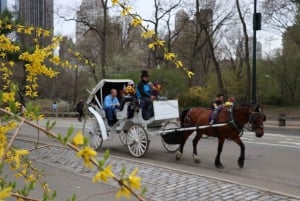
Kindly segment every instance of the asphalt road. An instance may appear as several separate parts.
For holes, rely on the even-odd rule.
[[[222,152],[221,160],[225,168],[221,170],[214,168],[214,160],[217,150],[217,141],[215,138],[201,139],[198,145],[198,153],[202,163],[196,164],[192,159],[192,138],[187,142],[182,159],[176,162],[175,154],[167,152],[163,147],[159,135],[151,135],[151,140],[150,147],[146,155],[142,158],[133,158],[129,153],[127,147],[121,144],[116,134],[113,140],[104,142],[102,148],[98,151],[102,153],[105,149],[109,149],[112,155],[137,161],[159,165],[170,168],[195,174],[207,176],[240,183],[261,188],[268,189],[293,195],[300,196],[300,135],[297,135],[298,131],[285,129],[279,129],[265,129],[265,135],[261,138],[256,138],[254,134],[246,132],[242,138],[246,146],[246,154],[245,167],[241,170],[237,164],[237,160],[240,153],[239,147],[232,141],[226,141]],[[54,131],[64,134],[69,126],[73,125],[76,130],[80,130],[83,124],[74,120],[60,119],[57,123],[56,127]],[[22,126],[20,138],[24,138],[30,140],[36,140],[36,132],[27,126]],[[41,141],[55,142],[52,138],[50,140],[42,135]],[[41,122],[42,126],[46,122]]]

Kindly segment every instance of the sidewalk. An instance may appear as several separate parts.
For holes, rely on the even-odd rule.
[[[264,126],[265,128],[269,128],[281,130],[296,130],[300,131],[300,121],[294,120],[288,120],[286,121],[286,125],[284,126],[279,126],[279,124],[278,120],[272,119],[268,119],[266,120],[268,121],[264,122]]]
[[[216,179],[206,177],[172,169],[125,159],[124,158],[110,157],[109,162],[117,173],[125,166],[128,172],[131,172],[135,167],[139,167],[139,174],[142,178],[142,182],[146,185],[148,190],[144,197],[151,201],[188,201],[211,200],[215,201],[220,200],[247,200],[251,201],[262,200],[277,200],[300,201],[300,198],[296,198],[291,196],[259,189]],[[55,186],[51,188],[58,189],[58,196],[56,200],[62,201],[69,197],[75,192],[78,196],[78,200],[97,201],[107,201],[116,200],[115,195],[118,185],[113,181],[108,184],[99,183],[95,185],[91,183],[91,179],[96,171],[91,171],[83,168],[81,159],[76,158],[74,152],[65,148],[54,146],[50,147],[36,150],[31,153],[30,157],[38,167],[44,167],[49,176],[48,177],[50,186]],[[27,141],[17,140],[14,145],[32,149],[33,143]]]

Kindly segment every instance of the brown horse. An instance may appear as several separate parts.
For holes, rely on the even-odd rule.
[[[220,157],[225,139],[230,139],[237,143],[240,147],[241,151],[240,156],[238,160],[238,164],[241,169],[244,165],[245,153],[245,146],[241,140],[239,135],[241,131],[248,122],[251,127],[251,130],[256,132],[256,137],[262,137],[264,133],[263,121],[265,121],[265,116],[262,112],[262,108],[258,105],[254,106],[246,105],[235,105],[228,108],[226,107],[219,112],[218,116],[215,121],[215,124],[226,123],[224,126],[216,127],[213,125],[203,129],[198,129],[195,137],[193,140],[193,158],[196,163],[200,163],[200,160],[197,155],[197,145],[199,141],[203,134],[213,137],[218,137],[218,148],[217,155],[215,159],[215,166],[220,169],[224,168],[220,160]],[[212,111],[210,109],[202,108],[194,108],[183,111],[181,115],[181,128],[197,126],[209,125],[209,117]],[[179,160],[182,156],[184,144],[193,131],[183,131],[182,134],[182,139],[179,150],[176,154],[176,159]]]

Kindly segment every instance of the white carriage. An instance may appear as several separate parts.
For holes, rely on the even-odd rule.
[[[118,134],[121,142],[127,146],[132,156],[137,157],[142,157],[148,150],[150,142],[150,136],[160,134],[159,130],[173,129],[178,128],[177,120],[179,116],[178,101],[176,100],[157,100],[153,102],[154,112],[154,116],[148,120],[144,120],[142,116],[142,108],[135,109],[132,117],[128,118],[128,108],[130,105],[132,100],[130,99],[123,105],[122,109],[116,111],[116,122],[113,126],[109,126],[103,106],[104,97],[109,94],[111,89],[116,89],[119,91],[123,89],[130,83],[134,82],[129,79],[103,79],[98,83],[90,93],[90,95],[86,101],[89,113],[86,116],[83,128],[83,133],[89,140],[89,145],[93,148],[98,150],[101,146],[103,141],[111,140],[115,134]],[[178,150],[179,146],[178,144],[167,144],[161,137],[163,146],[170,152],[174,152]]]

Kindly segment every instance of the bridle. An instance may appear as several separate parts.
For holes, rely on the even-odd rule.
[[[246,129],[250,131],[253,131],[258,128],[263,128],[263,124],[261,122],[261,125],[257,119],[260,118],[264,118],[264,114],[262,113],[261,108],[257,108],[257,106],[255,106],[255,110],[253,112],[253,108],[250,108],[248,120],[248,124],[246,125],[245,126]],[[239,125],[235,120],[233,113],[234,113],[233,110],[234,105],[230,107],[229,112],[230,114],[228,123],[234,128],[240,131],[242,131],[244,127],[244,126]],[[259,111],[256,111],[257,110]]]
[[[249,131],[253,131],[257,129],[258,128],[263,128],[263,123],[260,123],[260,121],[258,121],[258,118],[262,118],[262,121],[264,121],[265,117],[260,108],[257,108],[258,111],[251,111],[249,115],[249,119],[247,128]]]

